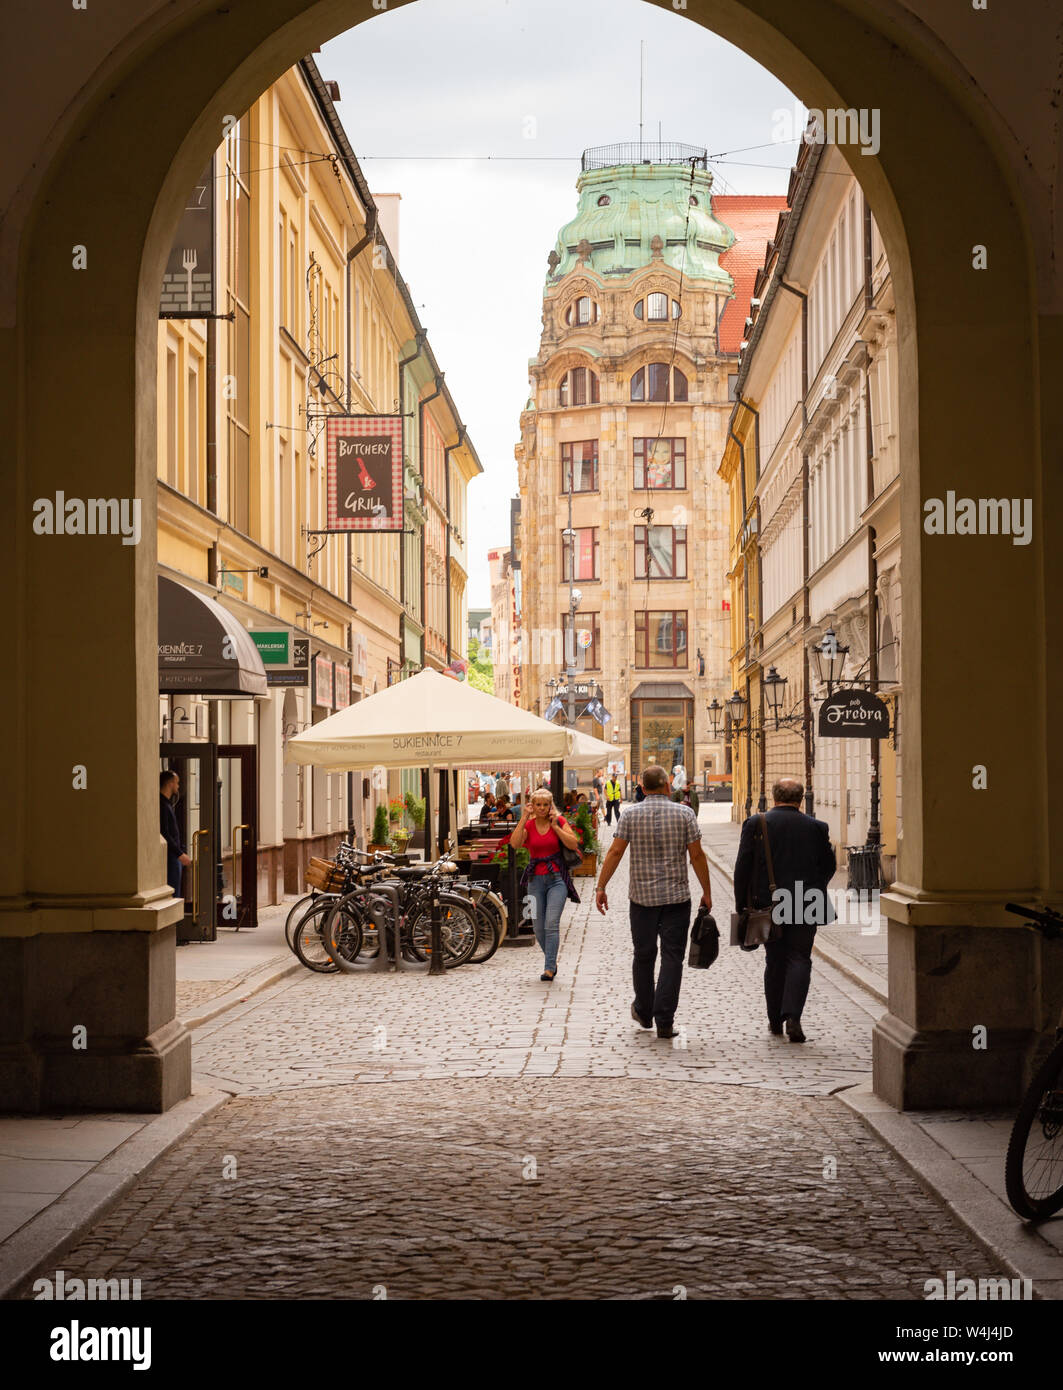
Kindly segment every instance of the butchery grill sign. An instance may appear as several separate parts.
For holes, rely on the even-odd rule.
[[[331,416],[327,421],[328,503],[327,530],[331,532],[356,531],[402,531],[404,522],[403,503],[403,421],[401,416],[364,416]]]
[[[818,733],[820,737],[846,737],[879,738],[888,737],[890,731],[888,706],[883,701],[870,692],[855,688],[836,691],[824,701],[819,710]]]

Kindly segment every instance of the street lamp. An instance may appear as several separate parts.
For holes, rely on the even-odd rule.
[[[813,657],[817,679],[821,684],[825,684],[829,695],[834,684],[840,681],[849,647],[839,645],[833,629],[828,628],[819,643],[812,646],[810,650]]]
[[[719,737],[720,727],[720,721],[724,712],[724,706],[720,704],[715,695],[712,701],[707,707],[707,711],[710,719],[712,737],[714,741]]]
[[[733,726],[742,726],[747,708],[747,701],[736,689],[725,703],[731,718]]]
[[[779,710],[785,686],[788,682],[788,678],[780,677],[775,667],[771,666],[762,681],[768,702],[769,710],[775,721],[775,728],[779,729]]]

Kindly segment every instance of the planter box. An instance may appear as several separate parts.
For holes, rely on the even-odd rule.
[[[572,876],[588,876],[593,877],[597,874],[598,864],[597,853],[585,853],[583,857],[582,863],[571,870]]]
[[[388,845],[374,842],[371,841],[368,845],[368,852],[372,853],[377,852],[384,852],[388,851]]]

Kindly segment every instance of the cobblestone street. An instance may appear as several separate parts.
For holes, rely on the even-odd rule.
[[[584,903],[566,912],[558,981],[540,983],[541,955],[533,948],[503,948],[490,963],[432,979],[421,975],[295,976],[196,1031],[195,1062],[199,1079],[236,1097],[167,1154],[61,1263],[68,1276],[141,1278],[144,1298],[427,1298],[466,1297],[669,1299],[680,1297],[922,1299],[924,1281],[949,1268],[990,1274],[985,1255],[879,1140],[829,1094],[863,1080],[869,1069],[871,1022],[881,1007],[828,965],[816,962],[803,1048],[769,1036],[763,1018],[760,959],[725,947],[710,972],[686,971],[674,1045],[640,1032],[628,1017],[630,958],[624,869],[612,881],[608,917],[593,913],[591,881],[582,881]],[[726,933],[730,885],[713,872],[715,912]]]

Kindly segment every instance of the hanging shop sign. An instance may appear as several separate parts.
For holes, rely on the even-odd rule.
[[[402,531],[404,524],[403,497],[403,416],[332,416],[327,419],[327,456],[328,476],[326,529],[331,532],[358,531]]]
[[[309,638],[293,637],[291,644],[291,667],[306,671],[309,667]]]
[[[285,687],[304,688],[309,685],[309,673],[307,669],[299,670],[286,669],[280,670],[274,668],[267,671],[266,675],[268,687]]]
[[[314,680],[313,703],[318,706],[326,708],[333,708],[334,701],[333,678],[333,662],[325,656],[315,655],[313,669]]]
[[[249,630],[249,635],[257,647],[264,666],[290,666],[290,631],[286,630]]]
[[[885,702],[871,692],[856,688],[837,690],[824,701],[820,708],[818,722],[818,737],[880,738],[889,736],[890,729],[889,710]]]
[[[186,202],[171,249],[163,279],[159,313],[160,318],[197,318],[213,316],[216,311],[215,282],[215,187],[213,156]]]
[[[363,679],[367,677],[368,659],[368,641],[366,635],[361,633],[354,633],[352,643],[352,667],[354,676]]]
[[[337,711],[350,705],[350,671],[347,666],[336,663],[334,667],[334,707]]]

